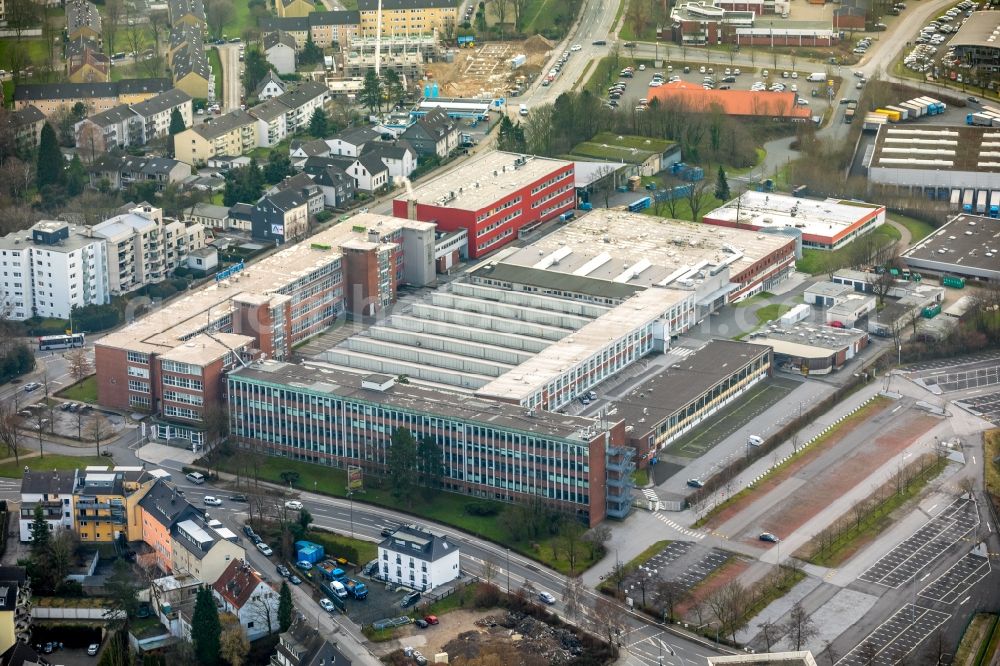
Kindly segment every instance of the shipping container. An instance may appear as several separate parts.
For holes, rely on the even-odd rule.
[[[519,54],[510,59],[510,63],[511,69],[516,69],[522,66],[526,63],[526,54]]]
[[[984,126],[988,127],[993,125],[993,118],[987,114],[979,113],[971,113],[966,115],[966,124],[970,126]]]
[[[963,194],[962,206],[963,212],[969,213],[973,212],[974,204],[975,194],[974,190],[970,189],[966,189]]]
[[[894,123],[899,122],[900,118],[900,113],[886,108],[880,108],[875,110],[875,113],[885,115],[889,121]]]
[[[910,111],[910,115],[911,119],[920,117],[924,115],[924,107],[912,101],[901,102],[900,106],[906,108]]]
[[[889,110],[897,112],[899,115],[899,121],[904,121],[908,120],[909,116],[909,111],[901,106],[892,105],[885,107]]]
[[[942,308],[940,304],[936,304],[934,305],[925,307],[922,312],[922,316],[930,320],[940,314]]]
[[[635,201],[628,205],[628,210],[631,212],[637,212],[645,209],[650,207],[652,201],[651,197],[646,196]]]

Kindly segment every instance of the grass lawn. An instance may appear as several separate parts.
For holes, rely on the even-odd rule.
[[[222,206],[224,202],[224,192],[217,192],[212,194],[210,200],[211,204]]]
[[[758,323],[762,325],[767,322],[776,320],[782,315],[790,310],[791,306],[783,304],[771,304],[758,309],[755,313]]]
[[[741,168],[726,168],[725,170],[727,177],[746,175],[763,163],[767,153],[765,149],[759,146],[756,150],[756,159],[753,166]]]
[[[998,615],[986,613],[977,613],[970,621],[966,628],[952,663],[956,666],[974,666],[977,662],[977,658],[983,645],[988,643],[988,639],[996,626],[998,621]]]
[[[218,49],[212,48],[208,50],[207,56],[212,70],[214,74],[214,82],[216,103],[221,103],[223,96],[223,69]]]
[[[472,585],[467,585],[455,590],[452,594],[437,601],[419,612],[424,615],[433,615],[440,616],[452,611],[461,609],[467,605],[471,605],[475,598],[476,586]]]
[[[851,527],[824,552],[816,552],[805,560],[820,566],[837,567],[855,554],[860,546],[875,538],[892,524],[891,514],[901,506],[920,494],[924,487],[948,465],[947,459],[939,459],[924,471],[922,475],[914,480],[909,488],[900,493],[895,493],[864,518],[859,525]],[[816,549],[812,541],[803,548]]]
[[[994,429],[984,433],[985,459],[991,463],[986,465],[984,470],[986,491],[991,495],[995,506],[1000,507],[1000,461],[1000,429]]]
[[[57,396],[75,401],[96,404],[98,400],[97,385],[96,375],[92,375],[76,383],[71,385],[56,393]]]
[[[223,25],[223,34],[229,38],[242,36],[245,29],[254,27],[252,18],[248,2],[244,1],[232,3],[233,7],[233,11],[232,16],[228,22]]]
[[[354,563],[361,566],[377,558],[377,544],[373,542],[349,538],[351,537],[324,531],[311,530],[305,539],[323,545],[328,557],[341,554],[344,550],[343,545],[354,549],[358,554],[358,561]]]
[[[507,505],[444,491],[425,494],[418,489],[405,507],[386,489],[367,488],[361,492],[354,494],[354,500],[410,513],[416,516],[450,525],[511,548],[521,554],[537,560],[562,573],[570,573],[570,564],[561,548],[557,548],[557,537],[533,542],[512,542],[496,517],[472,516],[464,509],[470,502],[495,504],[499,513]],[[301,490],[313,491],[337,497],[346,497],[346,470],[278,457],[265,457],[260,465],[259,474],[262,480],[282,484],[281,472],[296,471],[300,476],[295,487]],[[577,569],[582,572],[592,565],[589,548],[582,547],[577,558]],[[234,473],[239,469],[234,456],[215,464],[213,468]]]
[[[648,468],[637,468],[633,474],[633,480],[637,487],[648,485],[649,481],[649,472]]]
[[[733,304],[734,307],[744,307],[756,304],[774,297],[773,293],[766,291],[762,291],[750,297]]]
[[[26,60],[21,67],[31,65],[38,65],[46,61],[48,54],[44,40],[40,39],[23,39],[19,42],[15,39],[5,39],[0,40],[0,69],[12,70],[11,59],[11,54],[15,47],[19,43],[23,46],[26,54]]]
[[[0,477],[11,478],[22,478],[24,465],[31,467],[48,470],[68,471],[89,466],[109,466],[114,462],[108,457],[84,456],[69,456],[53,454],[45,454],[44,458],[35,457],[24,460],[19,465],[12,461],[0,465]],[[25,434],[30,437],[30,433]]]
[[[911,244],[923,239],[935,230],[934,226],[927,222],[899,214],[892,213],[890,220],[899,223],[907,229],[911,235]]]
[[[804,249],[802,259],[796,262],[796,270],[812,275],[815,275],[851,265],[855,243],[867,243],[867,235],[855,239],[849,244],[831,252],[823,250]],[[900,240],[902,234],[896,229],[887,223],[868,233],[874,234],[873,241],[879,245]]]

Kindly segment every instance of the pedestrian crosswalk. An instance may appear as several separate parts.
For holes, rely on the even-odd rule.
[[[698,540],[704,539],[706,535],[705,533],[692,530],[682,526],[667,517],[667,516],[660,512],[654,513],[655,517],[676,531],[684,535],[692,538]]]
[[[666,352],[670,355],[677,356],[682,358],[696,352],[696,350],[691,349],[684,347],[672,347]]]

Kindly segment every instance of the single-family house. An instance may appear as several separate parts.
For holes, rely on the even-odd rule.
[[[254,568],[244,561],[236,560],[229,565],[212,586],[212,593],[222,610],[237,617],[247,636],[251,641],[278,630],[278,615],[279,595],[261,576]]]
[[[251,218],[252,225],[251,234],[254,239],[282,243],[298,240],[304,237],[308,230],[308,198],[297,190],[286,190],[273,194],[265,195],[253,207]]]
[[[325,206],[333,208],[343,207],[356,196],[356,182],[342,167],[337,164],[330,162],[324,164],[314,163],[313,167],[309,169],[307,160],[303,167],[313,177],[313,181],[323,192]]]
[[[319,186],[315,184],[310,176],[304,172],[287,177],[281,182],[274,186],[268,193],[274,193],[287,190],[297,190],[307,199],[307,208],[309,216],[313,217],[324,210],[324,204],[325,200],[324,193]]]
[[[356,157],[364,150],[365,146],[378,141],[380,136],[373,128],[365,126],[349,127],[342,130],[326,141],[329,147],[329,155],[334,156],[349,156]]]
[[[290,74],[296,72],[296,44],[294,38],[288,33],[280,30],[266,33],[263,37],[262,45],[266,60],[272,65],[279,74]]]
[[[417,153],[410,144],[403,139],[394,143],[384,142],[375,142],[366,145],[362,155],[379,158],[388,169],[390,180],[397,178],[408,178],[417,167]]]
[[[280,79],[274,71],[269,69],[267,73],[256,86],[252,96],[262,102],[282,94],[287,90],[287,83]]]
[[[271,659],[272,666],[351,666],[351,660],[339,650],[337,646],[325,638],[304,619],[299,619],[292,624],[288,631],[280,634],[279,641],[276,650]]]
[[[197,203],[192,208],[185,211],[184,218],[186,222],[203,224],[206,228],[222,229],[227,229],[229,225],[229,217],[230,211],[229,207],[206,203]]]
[[[309,140],[294,140],[291,142],[289,155],[292,162],[293,166],[299,167],[308,157],[326,157],[330,155],[330,148],[326,141],[322,139],[311,139]]]
[[[419,157],[437,156],[439,158],[445,158],[453,151],[458,148],[460,139],[460,127],[457,122],[441,109],[435,108],[417,120],[399,136],[409,142]]]
[[[377,547],[379,567],[382,579],[400,585],[404,585],[416,590],[427,591],[460,577],[460,557],[458,544],[449,540],[446,535],[438,535],[414,526],[402,526],[380,542]]]

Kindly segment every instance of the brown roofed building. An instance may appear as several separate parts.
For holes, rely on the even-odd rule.
[[[735,90],[705,90],[702,86],[681,81],[667,84],[650,90],[648,94],[650,102],[657,99],[661,105],[669,105],[693,112],[709,112],[717,109],[727,115],[741,117],[767,117],[792,121],[806,121],[811,118],[810,108],[796,104],[796,93],[786,92]]]

